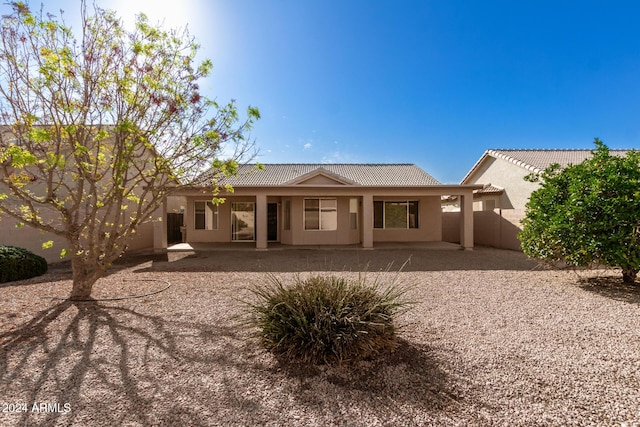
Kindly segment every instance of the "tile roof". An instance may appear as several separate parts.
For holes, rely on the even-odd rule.
[[[591,156],[592,149],[488,149],[463,179],[461,182],[465,183],[467,179],[471,176],[487,156],[502,159],[517,165],[532,172],[539,173],[554,163],[558,163],[561,167],[565,167],[571,164],[576,164],[580,163]],[[629,150],[618,150],[610,149],[611,155],[624,156]]]
[[[492,156],[502,158],[514,162],[519,162],[542,171],[552,164],[557,163],[564,168],[570,164],[578,164],[591,157],[591,149],[560,149],[519,150],[495,149],[488,151]],[[625,156],[628,150],[610,150],[610,154],[618,156]]]
[[[292,185],[295,180],[306,175],[312,175],[315,171],[351,182],[355,185],[384,187],[389,186],[426,186],[441,185],[433,177],[414,164],[264,164],[264,170],[255,170],[255,165],[249,164],[240,166],[238,176],[229,177],[221,180],[220,185],[230,184],[234,187],[269,186]]]
[[[486,184],[482,189],[476,190],[475,189],[474,193],[483,194],[502,194],[505,190],[501,187],[495,186],[491,184]]]

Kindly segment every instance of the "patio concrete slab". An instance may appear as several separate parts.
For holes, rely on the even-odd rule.
[[[170,252],[199,252],[222,251],[256,251],[255,242],[234,242],[232,243],[179,243],[171,245],[166,249]],[[387,250],[410,249],[433,250],[461,250],[460,244],[445,242],[380,242],[374,244],[373,250]],[[344,250],[348,251],[359,250],[365,250],[359,245],[285,245],[278,243],[269,243],[267,251],[302,250],[325,250],[329,251]]]

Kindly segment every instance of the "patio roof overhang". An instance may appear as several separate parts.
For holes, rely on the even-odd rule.
[[[293,185],[271,186],[235,186],[233,192],[226,192],[222,188],[219,197],[238,195],[252,195],[257,193],[278,196],[324,195],[329,196],[354,195],[364,194],[389,195],[407,197],[419,195],[439,196],[456,195],[470,195],[475,191],[483,188],[483,184],[467,184],[463,185],[443,185],[421,186],[365,186],[359,185],[355,186],[345,185]],[[212,187],[201,186],[197,187],[185,187],[172,194],[174,195],[183,196],[199,196],[212,192]]]

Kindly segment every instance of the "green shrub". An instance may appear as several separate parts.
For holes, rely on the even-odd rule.
[[[31,278],[46,273],[48,267],[45,259],[25,249],[11,246],[0,246],[0,283]]]
[[[353,362],[361,359],[369,358],[396,346],[396,328],[393,321],[394,315],[405,309],[409,303],[403,299],[405,292],[392,284],[384,289],[376,282],[372,285],[366,284],[363,277],[353,281],[333,276],[317,276],[304,280],[297,278],[293,286],[285,287],[280,280],[272,276],[270,282],[251,289],[256,301],[248,303],[249,324],[258,328],[257,335],[265,347],[275,354],[291,361],[314,364]]]

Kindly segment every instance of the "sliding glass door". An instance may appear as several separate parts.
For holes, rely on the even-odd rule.
[[[251,241],[255,240],[255,204],[250,202],[244,203],[237,203],[233,202],[231,206],[232,237],[232,241]]]

